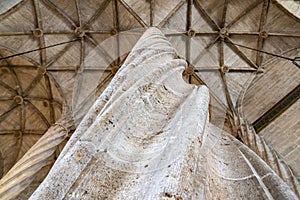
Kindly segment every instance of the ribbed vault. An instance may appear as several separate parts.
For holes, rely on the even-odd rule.
[[[62,108],[63,100],[59,87],[51,75],[42,67],[36,66],[25,59],[20,57],[9,60],[2,60],[0,69],[1,71],[0,92],[0,107],[1,111],[0,120],[0,149],[2,155],[3,169],[1,166],[1,174],[5,174],[27,151],[56,120],[60,118]],[[1,56],[11,55],[11,52],[1,50]]]
[[[299,159],[296,154],[299,150],[299,128],[299,107],[298,103],[299,94],[293,94],[291,100],[285,102],[285,106],[280,106],[282,101],[300,84],[300,70],[292,62],[259,52],[260,50],[292,58],[299,56],[300,38],[300,21],[275,0],[230,1],[180,0],[163,1],[157,0],[84,0],[61,1],[57,0],[24,0],[0,15],[0,52],[2,57],[38,48],[43,49],[16,57],[2,60],[0,64],[1,112],[1,137],[12,137],[1,139],[6,150],[1,149],[0,158],[11,158],[10,165],[4,163],[4,169],[9,169],[18,157],[20,146],[17,138],[25,138],[29,134],[23,153],[36,141],[45,130],[59,118],[63,102],[72,107],[74,95],[73,88],[85,82],[80,77],[84,74],[101,74],[95,84],[101,92],[115,74],[126,55],[121,55],[120,50],[126,43],[117,37],[111,45],[110,49],[100,48],[102,42],[125,31],[137,29],[141,32],[147,27],[154,26],[161,28],[180,55],[188,61],[189,65],[184,73],[184,77],[188,82],[198,84],[205,83],[211,90],[210,116],[213,123],[230,131],[236,113],[242,113],[250,123],[257,124],[260,119],[263,127],[268,127],[259,130],[280,153],[288,155],[287,161],[299,175]],[[294,121],[293,125],[283,128],[277,128],[275,132],[267,131],[278,118],[281,122]],[[272,112],[275,117],[270,119],[266,115],[277,104],[278,109]],[[284,144],[278,141],[274,134],[287,138]],[[64,42],[64,44],[49,48],[44,47]],[[244,48],[241,45],[256,49],[255,51]],[[293,113],[282,118],[286,112]],[[13,126],[18,128],[7,128]]]

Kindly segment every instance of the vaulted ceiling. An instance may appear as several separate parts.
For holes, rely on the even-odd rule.
[[[226,118],[231,118],[236,113],[241,113],[271,145],[281,153],[299,176],[300,128],[300,106],[299,99],[300,69],[291,60],[299,56],[300,38],[300,26],[299,19],[275,0],[253,0],[249,1],[235,0],[171,0],[167,1],[159,0],[74,0],[70,1],[50,0],[23,0],[21,1],[0,1],[1,8],[0,23],[0,57],[5,57],[35,49],[40,50],[0,60],[0,166],[4,174],[61,115],[62,104],[68,105],[77,111],[79,106],[94,100],[90,95],[96,89],[101,92],[113,77],[133,45],[147,27],[154,26],[161,28],[177,51],[179,56],[186,59],[189,64],[183,75],[188,83],[205,84],[211,89],[211,121],[218,126],[228,126]],[[291,7],[294,12],[296,3]]]

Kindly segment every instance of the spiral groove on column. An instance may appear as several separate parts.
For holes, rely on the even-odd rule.
[[[0,199],[11,199],[15,197],[28,187],[32,181],[39,170],[43,167],[49,164],[50,160],[49,159],[53,154],[58,146],[67,136],[70,129],[73,125],[73,121],[71,115],[67,115],[61,118],[60,120],[50,127],[46,133],[37,141],[35,145],[31,147],[28,151],[11,169],[0,181]]]
[[[239,117],[238,119],[240,126],[238,133],[239,138],[240,137],[244,144],[245,144],[252,150],[272,168],[284,182],[286,182],[289,187],[293,190],[296,195],[300,198],[300,188],[299,183],[296,178],[294,174],[290,168],[285,162],[281,155],[276,152],[272,147],[268,145],[262,137],[258,134],[256,134],[256,132],[253,127],[248,124],[242,117]]]

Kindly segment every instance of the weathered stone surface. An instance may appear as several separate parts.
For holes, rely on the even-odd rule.
[[[208,122],[208,108],[209,96],[208,89],[204,86],[197,87],[183,82],[182,73],[186,64],[182,59],[176,59],[176,53],[158,29],[150,28],[140,39],[108,87],[95,103],[81,123],[45,180],[29,199],[158,199],[288,199],[298,199],[291,190],[265,162],[246,146],[236,139]]]
[[[13,199],[23,199],[28,198],[37,187],[40,182],[44,179],[51,167],[51,163],[53,163],[54,152],[58,149],[60,144],[62,144],[67,136],[70,129],[73,125],[72,117],[70,113],[65,113],[60,120],[58,120],[56,124],[52,125],[44,135],[35,143],[15,165],[0,179],[0,200]]]
[[[180,178],[180,169],[192,142],[201,141],[201,137],[207,116],[209,96],[206,86],[198,87],[186,84],[182,78],[182,73],[186,64],[184,60],[176,59],[176,53],[158,29],[149,29],[136,46],[108,88],[95,104],[97,114],[93,119],[89,119],[93,114],[93,108],[78,128],[71,140],[44,182],[31,198],[56,198],[82,196],[81,190],[91,191],[88,193],[101,199],[118,195],[115,190],[120,190],[121,185],[128,183],[132,184],[132,180],[143,183],[147,188],[151,182],[145,181],[151,176],[154,182],[169,170],[177,174],[177,180],[170,181],[176,185]],[[160,196],[163,192],[161,184],[161,189],[151,193],[144,193],[143,196]],[[167,167],[175,161],[174,168]],[[164,187],[171,187],[166,182]],[[107,180],[99,178],[107,176]],[[88,181],[90,184],[81,184]],[[136,178],[138,172],[139,179]]]

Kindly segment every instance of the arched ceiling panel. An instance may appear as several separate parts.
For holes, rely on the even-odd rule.
[[[281,60],[276,60],[268,64],[264,73],[257,76],[247,91],[245,97],[244,96],[243,109],[244,113],[248,120],[252,123],[256,120],[266,112],[273,106],[283,98],[291,91],[300,84],[300,80],[299,78],[300,74],[300,70],[294,65],[289,61]],[[289,54],[294,56],[295,54]]]
[[[246,35],[248,36],[242,35],[240,35],[236,34],[238,35],[233,35],[231,36],[232,42],[249,47],[255,49],[257,48],[258,39],[257,35]],[[247,57],[252,63],[257,64],[257,53],[258,52],[243,48],[240,48],[241,53]],[[248,65],[244,65],[244,67],[248,66],[248,68],[252,68],[252,69],[254,68]],[[225,58],[225,62],[226,61],[228,60],[230,63],[230,60]],[[231,66],[234,67],[240,67],[238,66]],[[245,62],[246,62],[244,59],[242,60]],[[230,46],[230,44],[226,45],[229,46]],[[238,54],[239,56],[242,54]],[[241,56],[240,59],[242,59]],[[241,67],[243,67],[242,65]],[[248,39],[245,39],[246,38]]]
[[[234,1],[174,0],[170,1],[148,0],[139,1],[135,0],[88,0],[84,1],[74,0],[68,2],[56,0],[26,0],[11,10],[0,16],[0,46],[12,51],[1,56],[10,56],[11,52],[18,53],[59,43],[71,41],[70,43],[23,55],[23,58],[17,57],[8,60],[10,65],[16,72],[22,90],[32,83],[31,74],[37,79],[36,87],[27,94],[41,93],[43,98],[55,97],[56,101],[62,100],[61,93],[70,106],[72,99],[74,83],[80,84],[80,73],[88,72],[87,78],[96,70],[100,75],[98,81],[101,86],[98,90],[102,92],[120,65],[122,59],[114,59],[127,53],[118,56],[118,51],[132,45],[137,37],[129,42],[128,37],[116,39],[113,43],[102,48],[100,44],[106,39],[116,35],[120,32],[137,28],[146,28],[152,25],[172,30],[163,30],[180,55],[188,60],[192,67],[190,72],[186,74],[187,81],[192,83],[204,81],[212,91],[211,107],[219,111],[213,113],[212,117],[217,121],[221,118],[217,113],[223,111],[233,112],[236,108],[236,100],[242,106],[245,116],[252,122],[262,115],[282,97],[286,95],[298,83],[299,69],[289,62],[277,58],[271,63],[274,57],[246,49],[235,44],[239,44],[249,47],[291,57],[299,55],[296,51],[290,54],[283,53],[299,46],[299,21],[290,15],[275,1],[262,0],[244,1]],[[35,113],[43,122],[42,115],[49,121],[50,112],[54,113],[55,117],[59,116],[61,106],[50,106],[57,103],[48,101],[33,101],[36,105],[37,111],[41,111],[44,107],[53,109],[46,112]],[[40,66],[46,67],[46,74],[53,75],[54,79],[50,79],[50,84],[39,82],[38,74],[31,72]],[[248,81],[257,73],[258,69],[265,68],[265,72],[257,75],[247,91]],[[14,96],[6,87],[0,84],[0,90],[6,91],[2,98]],[[16,82],[10,82],[3,78],[4,82],[14,90]],[[27,114],[34,110],[33,106],[29,105]],[[3,102],[3,112],[9,108]],[[1,67],[8,64],[1,61]],[[246,93],[242,102],[243,93]]]
[[[288,34],[292,35],[294,34],[299,36],[300,22],[299,24],[300,20],[291,14],[286,11],[281,5],[277,3],[272,1],[272,4],[271,2],[268,10],[269,10],[267,18],[265,27],[268,32],[271,33],[275,33]]]
[[[0,48],[2,48],[6,49],[15,53],[23,52],[34,49],[39,48],[39,41],[32,37],[32,35],[18,35],[14,36],[12,33],[12,35],[6,36],[1,36],[0,44]],[[38,52],[32,52],[27,54],[23,57],[25,57],[29,59],[35,64],[41,63],[40,62],[40,53]]]
[[[155,5],[153,10],[154,14],[154,20],[153,24],[154,26],[158,26],[164,24],[172,15],[176,13],[176,12],[185,2],[186,1],[178,0],[169,0],[167,4],[163,1],[155,1]]]
[[[55,63],[59,56],[62,56],[64,53],[65,52],[69,50],[69,48],[74,44],[70,43],[72,44],[67,44],[61,45],[51,48],[46,49],[46,67],[49,68]],[[44,35],[45,41],[45,46],[48,46],[63,42],[72,40],[74,36],[73,32],[69,34],[50,34]]]
[[[14,131],[20,129],[20,121],[18,117],[15,117],[20,115],[20,110],[15,108],[18,108],[14,106],[14,99],[11,100],[1,101],[1,110],[0,110],[2,115],[1,116],[0,128],[3,135],[10,131]]]
[[[146,26],[146,24],[140,17],[136,17],[138,16],[134,10],[125,2],[121,3],[119,1],[118,6],[118,12],[119,22],[118,27],[119,25],[119,30],[122,31],[128,30],[136,28],[142,28]]]
[[[162,28],[167,28],[165,29],[180,31],[184,32],[186,29],[187,8],[186,3],[182,5],[176,10],[176,11],[168,20],[165,24],[163,24]]]
[[[205,16],[195,4],[193,4],[192,7],[192,25],[191,25],[196,32],[212,32],[214,31],[209,22]]]
[[[60,70],[67,69],[71,69],[76,70],[80,65],[80,60],[77,58],[80,58],[81,50],[81,45],[78,43],[69,43],[71,44],[66,44],[62,50],[58,51],[56,49],[56,54],[52,57],[50,57],[48,63],[47,61],[46,67],[50,69],[48,70],[55,69]]]
[[[46,33],[57,32],[57,33],[64,32],[73,32],[75,23],[66,15],[64,10],[61,10],[58,6],[54,4],[49,0],[45,0],[41,1],[38,1],[35,5],[36,12],[40,13],[36,16],[39,19],[42,24],[42,27],[39,27],[44,31],[45,35]]]
[[[262,49],[262,50],[279,55],[283,55],[288,52],[291,51],[296,48],[299,48],[300,44],[300,37],[293,37],[273,36],[269,36],[269,37],[265,39],[264,45]],[[274,56],[270,55],[265,55],[263,58],[262,63],[265,67],[265,68],[269,67],[268,63],[274,60]],[[295,54],[290,54],[291,58],[293,58],[293,56],[297,56],[297,52],[293,53]]]
[[[151,13],[150,6],[150,0],[124,0],[135,12],[146,24],[150,24],[150,11]],[[153,0],[151,1],[154,2]]]
[[[55,5],[56,8],[57,6],[57,10],[59,10],[63,12],[65,16],[66,16],[76,24],[79,24],[78,18],[77,7],[80,7],[82,3],[86,2],[84,1],[70,1],[52,0],[44,0],[44,2],[50,2],[47,4]]]
[[[195,2],[197,5],[201,5],[201,6],[205,11],[210,18],[217,24],[219,25],[223,23],[222,21],[223,21],[222,17],[224,6],[228,4],[228,1],[214,1],[214,2],[202,0],[195,0]]]
[[[239,99],[241,92],[246,88],[248,80],[252,77],[254,76],[254,74],[250,72],[249,73],[245,73],[245,71],[241,70],[234,70],[233,72],[225,74],[227,82],[228,89],[233,102],[233,104],[236,108],[237,107],[237,103]],[[233,69],[228,69],[231,70]]]
[[[81,19],[81,24],[85,24],[89,22],[90,21],[92,16],[96,16],[102,13],[102,11],[106,9],[109,4],[110,1],[104,0],[100,0],[96,1],[92,0],[86,0],[84,1],[77,1],[78,3],[78,13],[80,13]]]
[[[30,32],[29,31],[34,29],[35,27],[35,12],[31,1],[26,0],[26,1],[21,2],[20,5],[16,6],[13,12],[3,13],[5,14],[0,15],[0,21],[1,19],[0,28],[1,32],[0,34],[7,34],[12,33],[16,35],[18,33],[25,33],[30,34]]]
[[[260,13],[262,11],[263,7],[264,4],[262,0],[258,0],[254,1],[255,0],[251,1],[244,1],[242,4],[238,1],[229,1],[228,6],[228,11],[227,13],[225,26],[230,26],[230,28],[233,32],[237,31],[238,32],[258,32],[259,30],[259,25],[261,16]]]
[[[191,45],[191,62],[196,68],[197,69],[201,70],[210,69],[214,69],[219,68],[219,56],[220,56],[218,47],[216,45],[212,46],[210,46],[211,42],[215,40],[216,37],[214,35],[212,36],[204,36],[192,38]]]
[[[21,2],[23,1],[21,0],[11,0],[9,1],[1,1],[0,4],[0,14],[2,14],[6,12],[11,9],[17,5]]]

